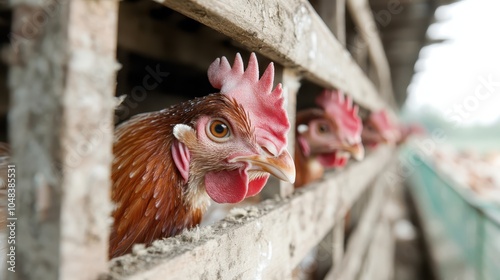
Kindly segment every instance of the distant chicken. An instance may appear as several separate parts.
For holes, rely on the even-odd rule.
[[[208,77],[213,87],[218,88],[220,92],[173,106],[161,111],[138,115],[116,128],[113,148],[115,157],[112,168],[112,200],[117,204],[113,214],[114,222],[110,239],[110,257],[116,257],[129,252],[135,243],[151,244],[156,239],[173,236],[200,223],[202,216],[210,202],[210,198],[219,203],[237,203],[260,192],[271,174],[285,181],[294,182],[295,172],[293,160],[286,148],[286,136],[290,126],[283,104],[281,83],[273,91],[274,68],[272,62],[259,80],[257,57],[252,52],[246,71],[238,53],[232,67],[225,57],[216,59],[208,68]]]
[[[399,132],[396,126],[391,121],[386,111],[384,109],[379,111],[370,113],[367,119],[365,119],[363,123],[362,140],[364,145],[371,148],[375,147],[379,144],[385,143],[386,144],[395,144],[400,137]]]
[[[351,155],[358,160],[364,159],[364,150],[361,140],[362,123],[358,113],[358,109],[357,105],[353,105],[351,97],[345,97],[343,93],[335,90],[325,90],[317,97],[316,102],[320,108],[314,108],[301,111],[297,113],[296,122],[296,137],[295,160],[297,175],[295,186],[297,188],[322,177],[324,172],[325,168],[342,167],[346,164]]]
[[[422,136],[426,133],[425,128],[418,124],[400,124],[398,127],[399,133],[399,137],[396,142],[397,145],[400,145],[404,143],[413,135],[418,135]]]

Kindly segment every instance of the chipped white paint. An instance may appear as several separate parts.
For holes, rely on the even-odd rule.
[[[316,32],[312,31],[310,34],[310,39],[311,45],[310,49],[308,53],[308,56],[310,60],[314,60],[316,58],[317,50],[317,36]]]
[[[271,241],[269,241],[264,237],[259,240],[258,241],[258,246],[257,246],[259,253],[258,260],[258,264],[256,270],[256,275],[255,279],[264,279],[263,274],[264,270],[268,267],[271,261],[273,250],[272,244]],[[256,221],[255,225],[255,229],[261,234],[262,234],[263,227],[261,222],[260,221]]]
[[[259,256],[256,274],[256,279],[264,279],[263,274],[264,270],[268,267],[270,262],[271,262],[272,254],[273,250],[271,242],[266,240],[267,239],[263,239],[258,242]]]
[[[311,26],[311,19],[309,15],[307,7],[304,4],[299,6],[295,13],[293,17],[293,21],[295,28],[295,36],[298,40],[302,40],[307,31],[309,31],[309,30]]]
[[[70,63],[71,67],[78,71],[92,71],[95,66],[95,64],[98,59],[98,57],[96,57],[96,54],[89,50],[79,50],[81,51],[74,52],[72,56],[71,57]]]

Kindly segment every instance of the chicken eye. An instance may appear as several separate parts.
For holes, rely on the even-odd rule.
[[[230,136],[230,131],[229,127],[224,121],[217,119],[209,123],[207,131],[211,139],[215,141],[223,141]]]
[[[325,124],[320,124],[318,127],[318,133],[323,134],[328,133],[329,131],[329,127]]]

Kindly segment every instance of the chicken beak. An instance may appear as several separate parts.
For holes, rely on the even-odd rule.
[[[243,161],[247,162],[251,164],[251,170],[256,170],[263,171],[267,172],[281,180],[289,182],[293,184],[295,180],[296,173],[293,159],[287,150],[285,150],[277,157],[259,155],[245,156],[238,157],[233,159],[233,161]]]
[[[383,139],[383,143],[386,144],[393,144],[395,141],[395,135],[391,132],[385,132],[382,137]]]
[[[365,152],[364,149],[363,145],[360,143],[357,144],[348,146],[344,148],[347,151],[358,161],[361,161],[364,157]]]

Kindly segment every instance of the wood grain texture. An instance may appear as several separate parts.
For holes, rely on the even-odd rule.
[[[259,52],[285,67],[291,68],[303,74],[307,78],[324,87],[330,88],[334,87],[343,90],[353,96],[354,100],[362,106],[375,110],[386,107],[385,103],[379,97],[375,87],[353,60],[348,51],[344,49],[309,3],[303,0],[247,1],[243,0],[227,1],[196,0],[182,1],[168,0],[162,1],[157,1],[230,37],[250,49]]]
[[[342,172],[328,173],[326,179],[302,189],[290,198],[263,202],[255,210],[241,211],[241,218],[237,223],[230,217],[211,227],[193,231],[162,241],[158,241],[157,245],[144,250],[135,250],[135,254],[116,259],[112,263],[109,279],[164,279],[166,274],[171,279],[254,279],[260,276],[264,279],[288,279],[292,271],[313,247],[317,245],[320,241],[335,224],[334,217],[345,215],[345,207],[339,207],[340,189],[351,189],[358,184],[367,187],[374,178],[392,158],[392,148],[381,147],[361,162],[350,165]],[[200,236],[193,241],[192,235]]]
[[[109,196],[112,150],[115,73],[117,66],[115,61],[117,10],[119,2],[110,0],[36,1],[12,0],[14,14],[12,52],[18,56],[17,63],[11,66],[9,80],[12,104],[9,121],[13,159],[17,169],[17,188],[18,218],[16,254],[16,273],[9,273],[9,279],[93,279],[107,270],[107,248],[111,206]]]

